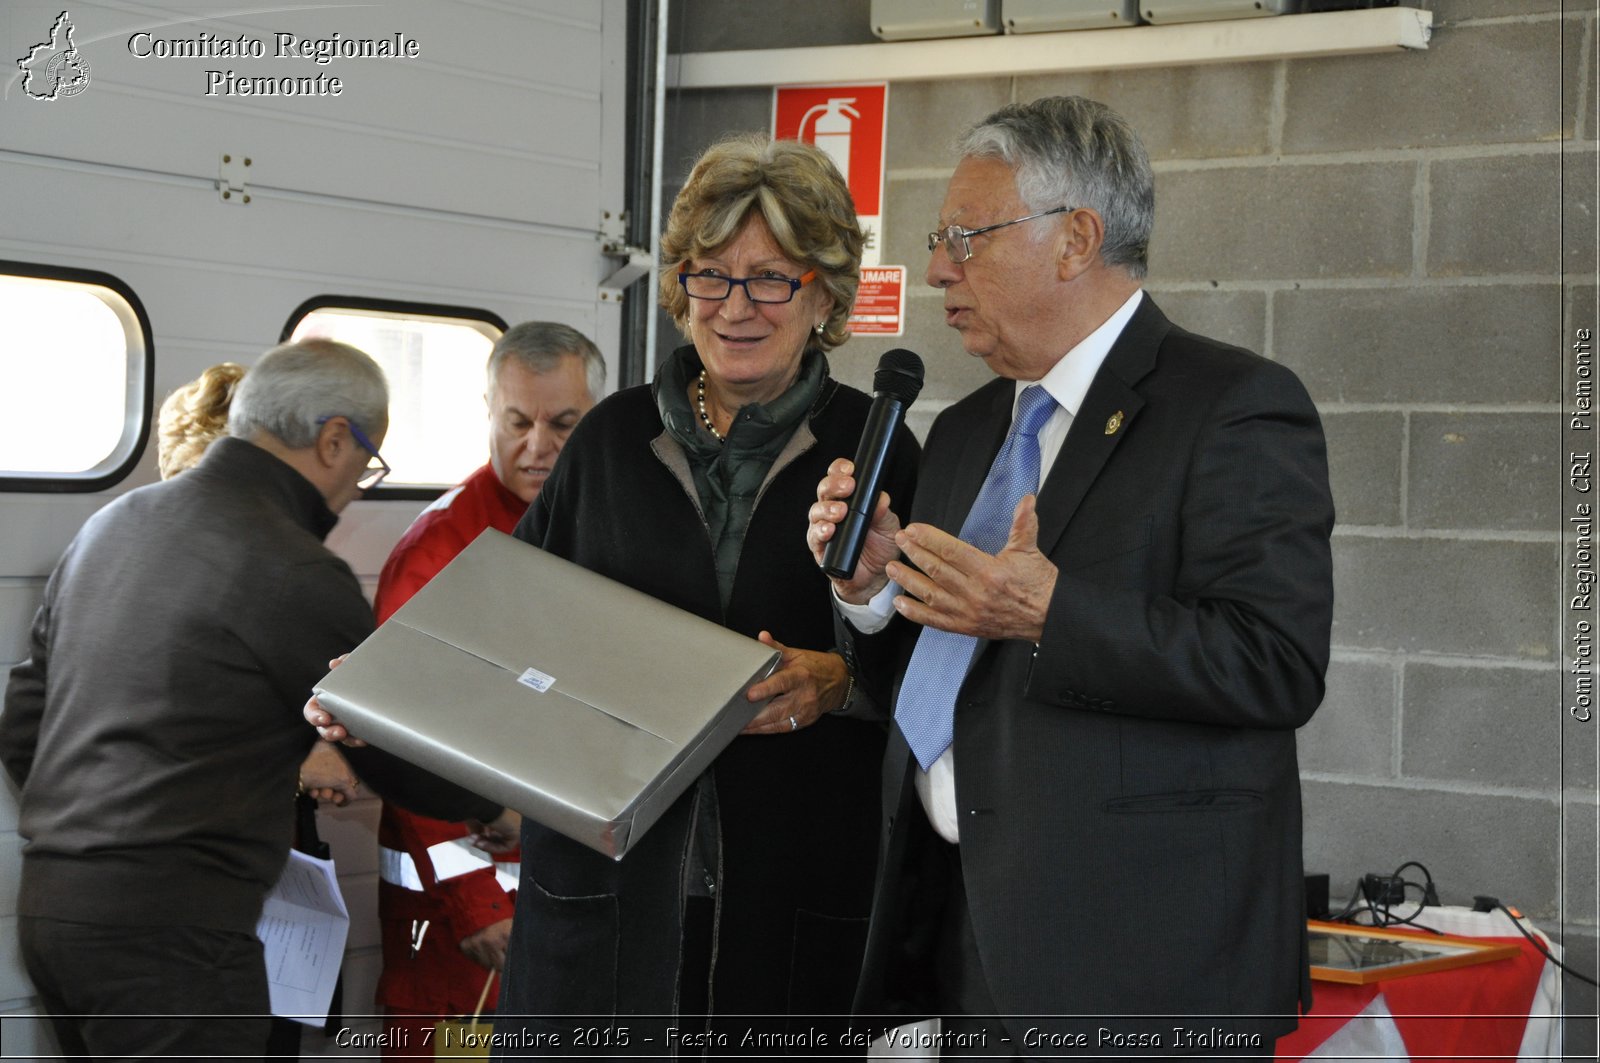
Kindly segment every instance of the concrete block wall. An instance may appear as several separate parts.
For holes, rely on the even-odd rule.
[[[1296,369],[1325,418],[1336,506],[1336,624],[1326,703],[1301,736],[1308,869],[1329,872],[1335,895],[1348,895],[1360,875],[1416,860],[1428,866],[1446,904],[1494,893],[1564,940],[1577,967],[1596,970],[1596,724],[1573,721],[1562,706],[1561,553],[1563,336],[1595,324],[1596,4],[1554,0],[1414,0],[1434,11],[1436,32],[1427,52],[1051,76],[895,83],[890,87],[884,263],[904,263],[918,279],[949,171],[953,134],[1003,103],[1057,93],[1087,94],[1120,110],[1143,135],[1157,170],[1157,216],[1149,289],[1176,322],[1257,350]],[[871,42],[867,0],[818,0],[785,8],[730,0],[679,0],[671,11],[673,52]],[[905,337],[851,341],[833,355],[836,375],[865,387],[880,353],[893,345],[919,350],[930,367],[914,428],[990,376],[943,325],[937,291],[912,287]],[[668,100],[667,201],[701,148],[726,131],[770,129],[770,89],[675,92]],[[1594,992],[1569,979],[1568,1013],[1594,1012]],[[1573,1029],[1568,1051],[1593,1049],[1593,1024]]]

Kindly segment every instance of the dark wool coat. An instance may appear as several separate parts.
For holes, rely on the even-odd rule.
[[[300,709],[332,656],[352,649],[372,631],[372,613],[350,568],[321,543],[337,519],[311,482],[269,452],[239,439],[215,441],[197,467],[174,479],[132,490],[99,510],[74,539],[51,577],[31,634],[28,659],[12,668],[0,721],[0,759],[21,793],[19,831],[26,839],[18,913],[97,925],[198,927],[249,934],[286,860],[293,834],[295,773],[315,738]],[[447,808],[463,817],[493,816],[497,807],[371,747],[347,751],[363,781],[427,809]]]
[[[1175,327],[1146,295],[1094,378],[1038,496],[1039,548],[1059,570],[1040,641],[981,641],[959,690],[954,714],[955,784],[963,890],[989,990],[1016,1045],[1033,1025],[1048,1031],[1151,1035],[1164,1040],[1122,1043],[1132,1055],[1172,1046],[1173,1027],[1221,1031],[1259,1046],[1295,1028],[1298,1005],[1309,1003],[1296,736],[1323,698],[1333,606],[1330,538],[1334,517],[1319,415],[1301,383],[1285,367]],[[913,787],[916,767],[903,736],[893,733],[885,760],[885,847],[859,1009],[900,1015],[926,1010],[928,917],[946,880],[923,872],[933,833]],[[1010,426],[1015,383],[997,379],[941,413],[928,434],[920,489],[909,519],[959,529]],[[902,628],[901,675],[916,631]]]
[[[622,861],[613,861],[530,821],[524,822],[522,871],[512,943],[495,1030],[514,1043],[524,1025],[510,1016],[534,1014],[528,1029],[561,1028],[548,1016],[674,1015],[677,1004],[686,874],[699,866],[690,848],[692,825],[716,802],[709,859],[717,907],[710,1006],[716,1015],[772,1014],[805,1028],[817,1014],[847,1015],[864,945],[878,837],[878,782],[885,732],[880,712],[875,720],[829,715],[793,734],[739,737]],[[869,410],[870,397],[826,377],[813,407],[773,466],[752,513],[727,611],[720,604],[712,550],[682,450],[665,429],[652,387],[630,388],[599,403],[575,429],[552,476],[515,533],[520,538],[750,637],[766,628],[784,645],[826,651],[836,644],[829,585],[807,549],[804,535],[817,484],[833,459],[854,454]],[[884,487],[897,502],[910,503],[920,450],[902,428]],[[628,1043],[609,1046],[622,1053],[667,1051],[661,1039],[646,1045],[636,1021]]]

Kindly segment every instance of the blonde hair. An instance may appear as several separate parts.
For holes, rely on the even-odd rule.
[[[714,253],[735,238],[751,213],[759,213],[783,255],[814,270],[834,304],[821,333],[811,341],[827,351],[848,338],[847,323],[857,293],[864,240],[846,182],[826,154],[814,146],[796,141],[771,139],[759,134],[740,134],[723,139],[702,153],[673,206],[661,244],[660,303],[687,336],[689,301],[676,276],[690,258]]]
[[[238,364],[226,362],[208,368],[195,380],[173,391],[161,405],[158,422],[158,467],[162,478],[167,479],[197,464],[212,441],[226,432],[229,411],[236,388],[247,370]]]

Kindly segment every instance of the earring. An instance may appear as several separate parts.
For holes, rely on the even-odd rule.
[[[820,336],[824,333],[825,327],[825,322],[818,322],[814,329],[815,333]]]

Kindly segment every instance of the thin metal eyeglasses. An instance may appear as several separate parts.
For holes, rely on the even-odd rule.
[[[986,233],[1046,216],[1076,210],[1072,207],[1062,206],[1015,219],[975,229],[965,229],[958,225],[953,225],[928,233],[928,250],[930,254],[934,253],[942,240],[951,263],[962,264],[971,257],[970,237]]]
[[[801,287],[811,282],[816,276],[816,270],[810,270],[797,279],[773,276],[737,278],[714,274],[679,272],[678,279],[686,294],[692,298],[711,301],[728,300],[735,285],[742,287],[748,299],[754,303],[781,304],[790,302]]]
[[[355,441],[372,456],[372,461],[357,482],[358,489],[364,492],[374,489],[393,471],[381,456],[377,448],[356,422],[347,415],[341,414],[330,414],[318,418],[316,422],[319,426],[336,417],[344,417]]]

